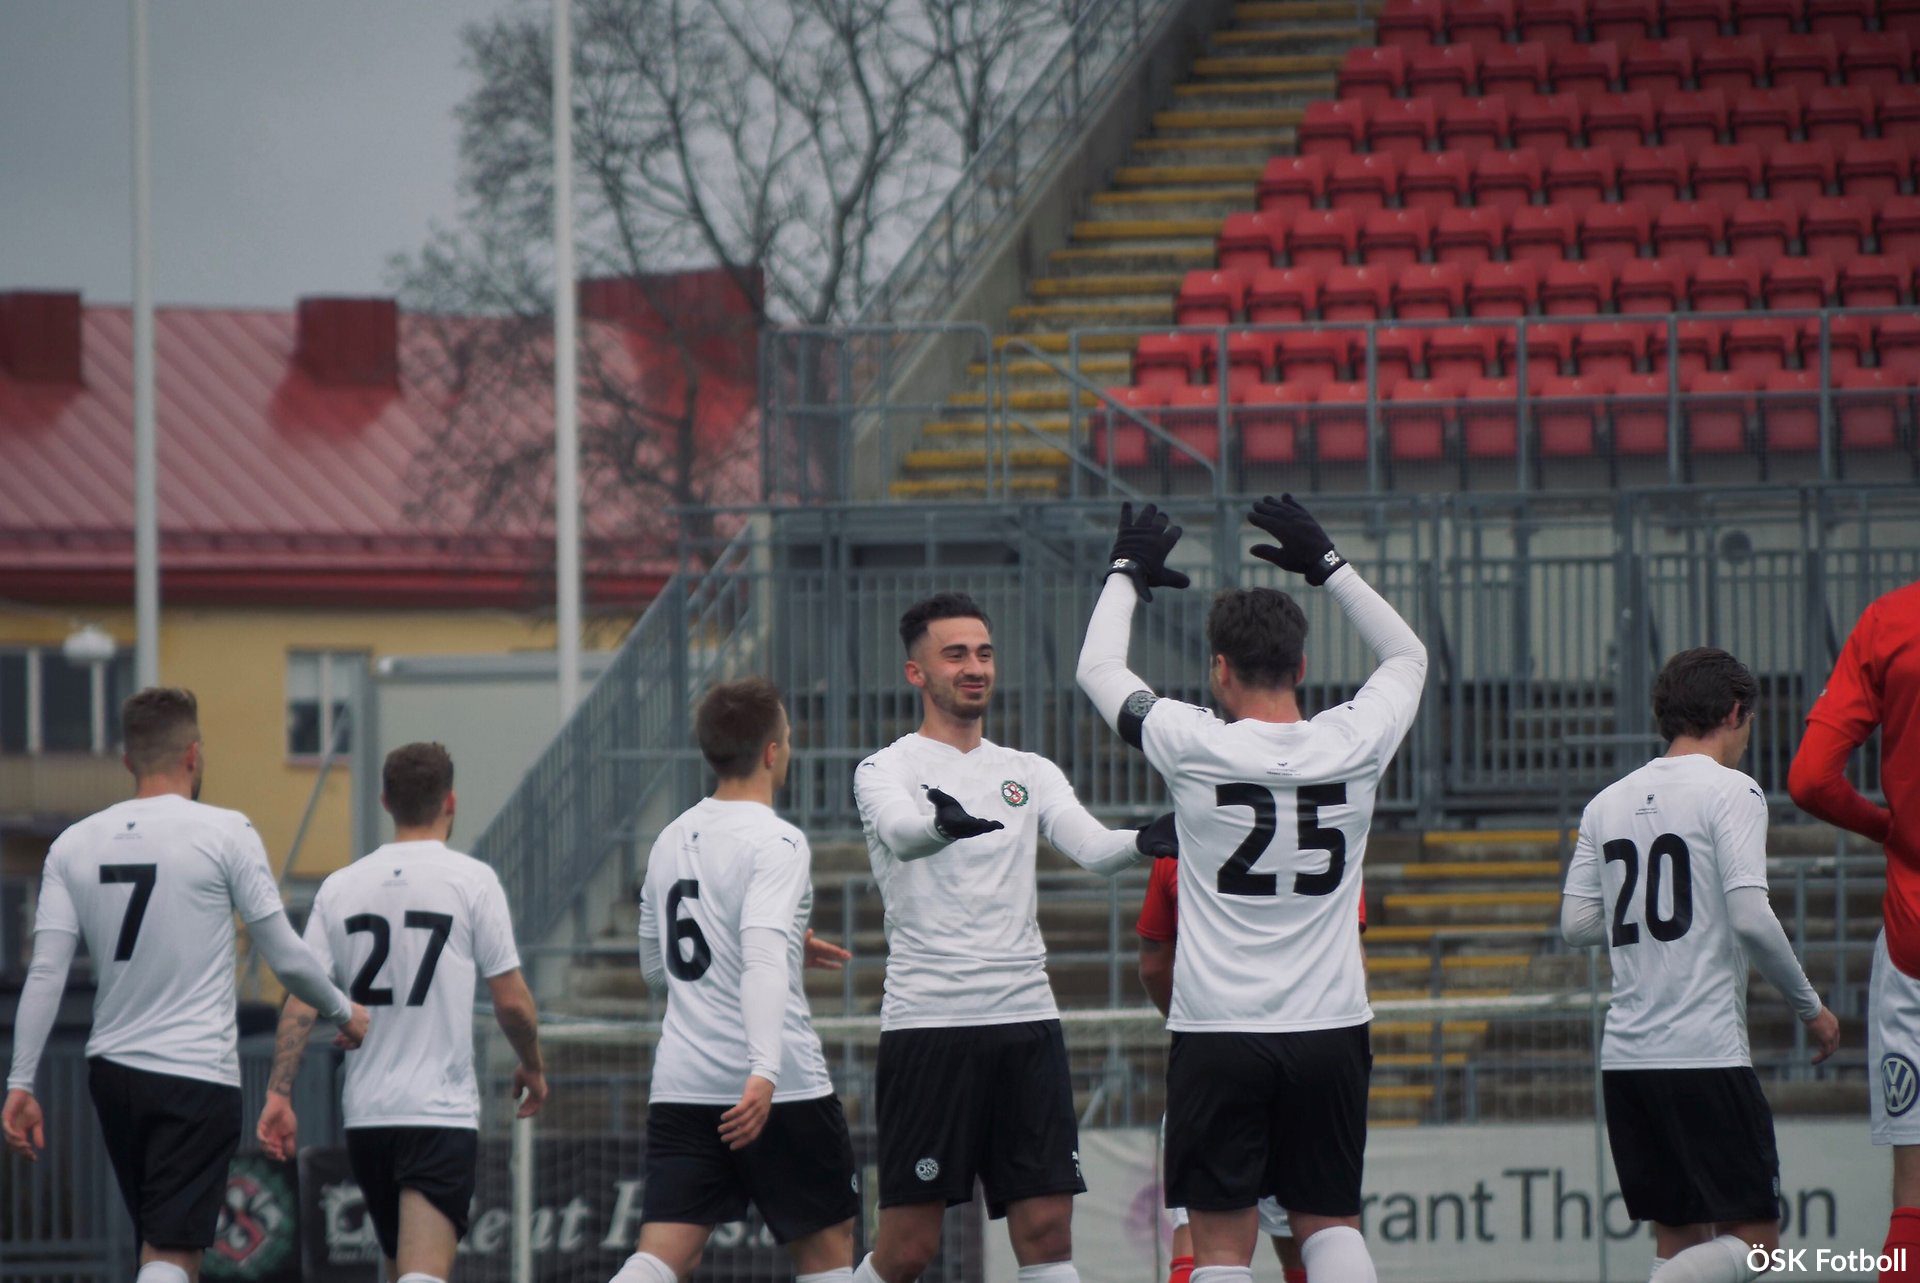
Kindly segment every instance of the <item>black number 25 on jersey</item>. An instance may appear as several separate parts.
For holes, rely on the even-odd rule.
[[[1297,851],[1328,851],[1328,865],[1324,871],[1296,873],[1292,890],[1297,895],[1325,896],[1337,889],[1344,874],[1347,850],[1344,832],[1320,825],[1319,808],[1345,804],[1348,790],[1344,781],[1325,784],[1300,786],[1297,790],[1278,790],[1251,783],[1220,784],[1216,788],[1216,807],[1250,807],[1254,820],[1252,829],[1219,870],[1216,886],[1222,895],[1270,897],[1278,894],[1278,875],[1252,873],[1253,866],[1266,851],[1278,831],[1277,793],[1291,792],[1296,795]]]

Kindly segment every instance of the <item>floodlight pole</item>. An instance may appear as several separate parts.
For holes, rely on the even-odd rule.
[[[571,715],[579,700],[581,612],[580,506],[576,354],[576,304],[573,230],[570,0],[553,0],[553,70],[554,198],[555,476],[558,688],[563,722]]]
[[[134,579],[137,687],[150,687],[159,683],[159,594],[154,339],[151,236],[151,139],[148,61],[147,0],[130,0],[131,41],[133,298],[132,315],[134,443]]]

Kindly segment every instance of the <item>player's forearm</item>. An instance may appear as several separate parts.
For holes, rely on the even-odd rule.
[[[317,1015],[315,1008],[297,997],[289,996],[285,1001],[276,1033],[275,1050],[268,1090],[284,1096],[290,1096],[300,1068]]]
[[[1417,634],[1388,602],[1349,563],[1335,572],[1325,584],[1363,641],[1379,658],[1382,667],[1392,664],[1412,668],[1423,680],[1428,658],[1426,647]]]
[[[1127,699],[1136,692],[1150,688],[1146,682],[1128,669],[1127,662],[1132,617],[1138,598],[1133,580],[1125,574],[1109,574],[1088,626],[1076,670],[1077,683],[1109,725],[1117,730]]]
[[[532,994],[518,971],[492,981],[495,1020],[523,1068],[533,1073],[544,1073],[543,1055],[539,1041],[537,1007]]]
[[[1137,843],[1138,831],[1131,829],[1108,829],[1082,807],[1075,805],[1060,807],[1049,816],[1045,831],[1048,840],[1068,858],[1089,872],[1111,877],[1149,858],[1140,851]]]
[[[289,993],[312,1006],[321,1017],[332,1023],[343,1023],[351,1016],[352,1006],[348,998],[329,978],[324,967],[293,930],[284,913],[275,913],[248,924],[248,929],[261,956]]]
[[[667,980],[667,975],[661,943],[657,933],[651,930],[652,922],[648,907],[643,899],[641,903],[641,925],[638,935],[638,949],[641,971],[649,990],[655,993],[664,993]]]
[[[747,1042],[748,1074],[778,1085],[781,1060],[782,1035],[789,985],[788,941],[784,933],[768,927],[749,927],[740,932],[743,962],[740,997],[743,1029]]]
[[[872,811],[872,828],[881,841],[896,858],[907,862],[928,857],[938,853],[950,845],[950,841],[937,831],[933,810],[922,811],[909,799],[902,797],[875,806]]]
[[[1796,804],[1811,816],[1884,845],[1891,831],[1891,812],[1864,797],[1845,776],[1846,764],[1856,744],[1841,731],[1820,721],[1810,721],[1790,767],[1787,789]]]
[[[1138,971],[1142,984],[1154,1006],[1164,1015],[1170,1014],[1173,974],[1172,950],[1165,943],[1141,939],[1140,954]]]
[[[1604,902],[1600,900],[1576,895],[1563,895],[1561,910],[1560,929],[1564,940],[1570,945],[1581,946],[1601,944],[1606,939]]]
[[[77,945],[76,934],[42,928],[35,933],[32,959],[17,1008],[14,1031],[14,1050],[7,1084],[8,1088],[33,1092],[39,1060],[58,1015],[60,1000]]]
[[[1822,1004],[1817,992],[1805,973],[1782,927],[1774,913],[1765,889],[1757,887],[1741,887],[1728,892],[1726,898],[1730,924],[1746,949],[1749,958],[1765,979],[1784,995],[1801,1021],[1811,1020],[1820,1013]]]

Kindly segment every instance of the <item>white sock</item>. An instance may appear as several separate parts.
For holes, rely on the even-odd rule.
[[[1652,1283],[1652,1278],[1658,1275],[1659,1270],[1666,1264],[1669,1258],[1654,1256],[1652,1263],[1652,1273],[1650,1277],[1649,1283]]]
[[[868,1254],[857,1266],[852,1275],[853,1283],[887,1283],[872,1265],[872,1255]]]
[[[401,1275],[396,1283],[447,1283],[443,1279],[421,1272],[408,1272]]]
[[[1365,1240],[1358,1230],[1348,1226],[1337,1225],[1316,1232],[1301,1244],[1302,1261],[1312,1283],[1379,1283]]]
[[[189,1274],[178,1266],[171,1263],[159,1261],[151,1261],[142,1265],[138,1271],[136,1283],[189,1283]]]
[[[1677,1254],[1655,1273],[1652,1283],[1747,1283],[1759,1277],[1761,1273],[1750,1268],[1747,1261],[1751,1246],[1733,1235],[1722,1235],[1706,1243],[1697,1245]]]
[[[795,1283],[852,1283],[854,1275],[852,1267],[842,1267],[837,1269],[816,1273],[796,1275]]]
[[[1253,1273],[1250,1265],[1241,1267],[1221,1266],[1208,1266],[1195,1269],[1190,1276],[1192,1283],[1252,1283]]]
[[[624,1262],[611,1283],[678,1283],[677,1277],[665,1263],[653,1254],[636,1251]]]
[[[1080,1283],[1079,1275],[1071,1260],[1018,1267],[1017,1277],[1020,1283]]]

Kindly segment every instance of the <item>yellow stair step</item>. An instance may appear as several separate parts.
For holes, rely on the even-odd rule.
[[[984,449],[918,449],[907,452],[902,466],[909,471],[960,471],[985,468],[988,460],[988,451]],[[998,461],[1004,467],[1021,469],[1064,468],[1070,465],[1070,459],[1058,449],[1042,447],[1009,448],[1002,452]]]
[[[1053,251],[1049,256],[1050,264],[1056,266],[1079,263],[1094,264],[1111,261],[1120,262],[1136,260],[1144,255],[1170,258],[1193,269],[1210,268],[1216,262],[1216,248],[1211,244],[1205,245],[1146,248],[1122,245],[1071,247]]]
[[[1492,878],[1557,878],[1561,870],[1558,861],[1438,861],[1400,866],[1401,877],[1408,879]]]
[[[1037,278],[1029,284],[1032,294],[1039,298],[1084,297],[1108,295],[1172,294],[1178,291],[1181,282],[1179,275],[1162,273],[1146,273]]]
[[[1334,27],[1320,27],[1308,32],[1291,32],[1269,28],[1240,28],[1218,31],[1213,36],[1215,44],[1224,47],[1258,44],[1270,44],[1280,40],[1296,38],[1330,42],[1345,40],[1356,44],[1371,42],[1375,34],[1372,27],[1361,25],[1347,25]]]
[[[1036,321],[1075,321],[1089,324],[1132,325],[1171,324],[1174,300],[1170,297],[1162,301],[1120,304],[1112,303],[1081,302],[1017,305],[1009,310],[1009,318],[1015,322]]]
[[[1437,998],[1482,1001],[1493,998],[1510,996],[1512,990],[1496,988],[1477,988],[1473,989],[1445,988],[1436,995],[1426,988],[1380,988],[1369,990],[1370,1000],[1381,1002],[1426,1002]],[[1445,1021],[1447,1029],[1457,1029],[1462,1022]],[[1411,1022],[1422,1028],[1430,1028],[1431,1021]]]
[[[1548,934],[1551,928],[1542,925],[1503,923],[1476,923],[1453,925],[1417,925],[1385,924],[1370,926],[1364,936],[1368,943],[1427,943],[1437,937],[1452,938],[1466,938],[1497,935],[1528,936]]]
[[[1116,171],[1115,182],[1125,187],[1177,187],[1181,184],[1245,184],[1258,182],[1265,167],[1260,165],[1197,164],[1193,165],[1157,164],[1148,166],[1124,166]]]
[[[1374,1053],[1373,1066],[1377,1069],[1414,1069],[1430,1067],[1436,1063],[1434,1056],[1420,1053]],[[1450,1068],[1465,1065],[1468,1059],[1467,1052],[1443,1052],[1437,1063]]]
[[[994,399],[994,404],[1016,410],[1037,411],[1056,411],[1069,409],[1071,402],[1071,392],[1065,388],[1053,389],[1016,389]],[[983,391],[968,391],[952,394],[947,402],[950,406],[977,409],[988,405],[988,394]],[[1094,392],[1082,391],[1079,396],[1080,404],[1085,407],[1098,407],[1103,400]]]
[[[1190,238],[1205,238],[1210,241],[1217,237],[1225,220],[1220,218],[1192,219],[1096,220],[1076,222],[1073,228],[1073,239],[1084,241],[1160,240]]]
[[[1410,1020],[1373,1021],[1371,1031],[1378,1036],[1418,1036],[1431,1034],[1435,1022]],[[1472,1037],[1484,1036],[1491,1022],[1484,1020],[1454,1020],[1439,1022],[1443,1033]]]
[[[1131,360],[1127,357],[1102,356],[1082,359],[1079,364],[1080,373],[1087,376],[1116,375],[1126,378],[1131,372]],[[1002,367],[1009,375],[1017,377],[1039,377],[1062,374],[1062,367],[1048,362],[1029,358],[1018,358],[1004,362]],[[984,378],[987,372],[985,362],[973,362],[967,368],[969,377]]]
[[[1437,1090],[1430,1084],[1380,1084],[1369,1087],[1369,1101],[1410,1101],[1425,1102],[1431,1100]]]
[[[1513,890],[1515,891],[1389,893],[1382,902],[1388,908],[1468,908],[1497,906],[1512,907],[1558,907],[1561,897],[1558,891]]]
[[[1020,426],[1009,426],[1007,430],[1009,439],[1031,439],[1033,432],[1048,434],[1064,434],[1071,431],[1071,417],[1063,414],[1023,416]],[[984,418],[956,417],[922,424],[922,436],[956,436],[977,437],[986,435],[990,427]]]
[[[1035,333],[1037,334],[997,335],[994,339],[996,350],[1004,351],[1011,348],[1018,353],[1023,347],[1047,354],[1067,354],[1070,346],[1069,335],[1061,333]],[[1124,334],[1081,335],[1079,346],[1080,353],[1109,352],[1124,352],[1131,353],[1137,342],[1135,336]]]
[[[1522,845],[1553,846],[1561,839],[1560,831],[1550,828],[1502,830],[1480,829],[1458,830],[1429,830],[1422,834],[1422,845],[1443,847],[1454,846],[1476,847]],[[1574,836],[1578,830],[1568,830],[1568,837]]]
[[[1203,57],[1193,62],[1193,73],[1198,76],[1216,77],[1289,77],[1307,75],[1326,75],[1338,72],[1342,62],[1342,54],[1297,54],[1293,55],[1238,55]]]
[[[1131,189],[1098,192],[1091,199],[1096,206],[1124,206],[1146,204],[1169,204],[1179,202],[1203,203],[1225,201],[1245,201],[1250,207],[1256,191],[1252,187],[1242,184],[1193,187]]]
[[[920,478],[893,481],[889,486],[890,496],[903,499],[984,496],[987,487],[983,478],[938,479]],[[1052,476],[1040,477],[1014,476],[996,479],[995,488],[1021,494],[1052,496],[1059,493],[1058,480]]]
[[[1196,129],[1219,130],[1268,130],[1300,125],[1304,118],[1304,109],[1289,107],[1272,108],[1225,108],[1156,111],[1153,117],[1153,126],[1159,130]]]
[[[1441,971],[1467,971],[1525,967],[1531,962],[1532,954],[1495,954],[1477,955],[1458,954],[1443,957],[1440,961]],[[1425,957],[1385,957],[1369,956],[1366,963],[1369,974],[1398,974],[1430,971],[1432,960]]]
[[[1206,135],[1191,135],[1168,138],[1148,138],[1136,140],[1133,146],[1136,151],[1148,153],[1171,153],[1215,149],[1244,149],[1263,148],[1275,154],[1292,149],[1297,141],[1294,131]]]
[[[1343,20],[1351,21],[1359,14],[1373,15],[1380,9],[1377,0],[1286,0],[1244,0],[1234,7],[1233,19],[1236,24],[1255,22],[1319,21],[1339,22]]]
[[[1197,81],[1180,84],[1174,88],[1175,98],[1227,96],[1242,97],[1331,97],[1336,87],[1331,76],[1239,81]]]

